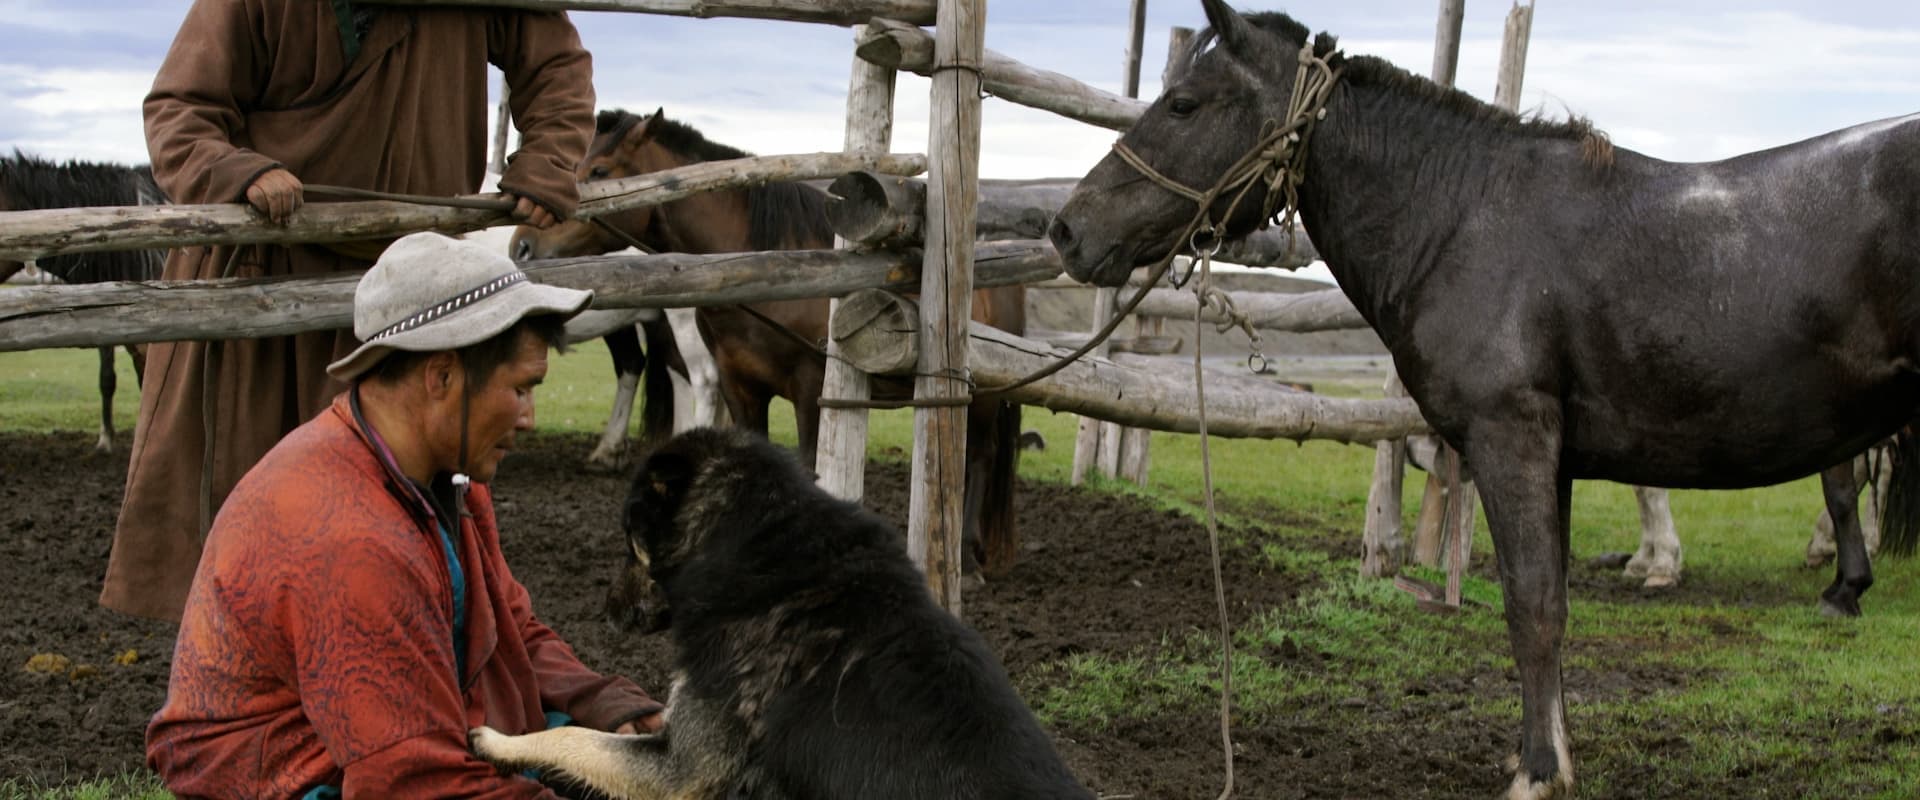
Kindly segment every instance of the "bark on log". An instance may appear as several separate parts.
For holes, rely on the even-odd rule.
[[[703,18],[730,17],[778,20],[852,26],[864,23],[874,17],[885,17],[920,24],[932,24],[935,20],[935,0],[380,0],[385,4],[430,6],[439,5],[487,6],[556,11],[620,11]]]
[[[1104,91],[1062,74],[1034,68],[991,50],[985,50],[981,60],[979,72],[984,91],[1008,101],[1053,112],[1072,119],[1118,131],[1129,129],[1149,104]],[[874,63],[928,76],[933,70],[933,36],[916,26],[891,19],[873,19],[856,48],[856,54]]]
[[[838,236],[870,246],[918,246],[921,242],[921,221],[925,216],[925,182],[917,179],[849,171],[829,187],[828,219]],[[978,237],[989,240],[1045,238],[1050,222],[1072,191],[1078,179],[981,180],[977,221]],[[1287,232],[1271,228],[1226,244],[1216,258],[1221,261],[1251,266],[1293,269],[1312,263],[1318,256],[1303,229],[1297,229],[1290,248]]]
[[[428,206],[395,201],[311,202],[295,212],[285,225],[274,225],[245,204],[71,208],[0,213],[0,259],[28,261],[57,254],[220,244],[276,244],[332,242],[385,238],[426,230],[457,233],[512,223],[504,211]],[[822,179],[862,170],[891,174],[916,174],[925,170],[925,157],[914,154],[866,154],[822,153],[769,156],[709,162],[628,178],[582,184],[579,218],[676,200],[708,191],[751,186],[777,181]],[[500,200],[504,195],[470,195],[466,199]]]
[[[910,374],[920,357],[918,337],[913,335],[918,323],[918,308],[912,301],[894,292],[874,289],[856,292],[842,299],[830,323],[830,339],[839,345],[841,354],[847,362],[868,374],[895,375]]]
[[[1295,294],[1263,293],[1240,293],[1231,295],[1236,309],[1247,315],[1251,324],[1258,329],[1301,333],[1332,330],[1364,329],[1370,327],[1341,289],[1329,289]],[[1196,298],[1189,290],[1156,289],[1149,292],[1135,311],[1138,316],[1191,319]],[[1208,308],[1203,314],[1203,319],[1217,324],[1226,321],[1225,315]]]
[[[351,300],[359,274],[343,273],[322,278],[156,282],[34,286],[0,292],[0,352],[57,347],[99,347],[151,341],[252,338],[350,326]],[[921,263],[917,255],[882,252],[855,254],[824,250],[703,255],[673,254],[648,255],[628,254],[534,262],[523,265],[536,281],[596,291],[594,308],[672,308],[835,296],[874,287],[910,292],[919,290]],[[1044,242],[981,243],[975,251],[975,281],[981,287],[1022,284],[1053,277],[1062,270],[1056,253]]]
[[[1404,398],[1373,400],[1339,399],[1283,389],[1272,382],[1239,373],[1209,370],[1207,383],[1209,434],[1239,438],[1327,439],[1350,442],[1373,442],[1428,431],[1413,401]],[[1084,358],[1050,377],[1007,394],[1008,400],[1092,417],[1129,426],[1184,433],[1196,433],[1191,372],[1164,369],[1164,360],[1121,355],[1108,359]],[[971,324],[969,366],[978,385],[985,391],[1030,374],[1070,351],[975,323]]]

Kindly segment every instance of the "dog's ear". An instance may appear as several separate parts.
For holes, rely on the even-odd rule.
[[[660,499],[678,498],[683,496],[693,477],[694,467],[692,460],[680,453],[663,452],[650,457],[642,469],[637,482],[645,484],[644,489],[654,497]]]
[[[670,516],[685,494],[694,476],[694,464],[686,455],[670,452],[658,452],[648,457],[636,475],[627,498],[623,523],[628,532],[635,532],[648,513]]]

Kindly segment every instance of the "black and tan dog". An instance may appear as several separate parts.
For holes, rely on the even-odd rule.
[[[627,737],[571,727],[511,738],[485,728],[472,732],[475,753],[504,767],[552,769],[617,798],[778,798],[782,800],[1091,799],[1078,785],[980,637],[933,603],[924,579],[909,562],[900,533],[881,518],[821,491],[787,452],[743,431],[698,430],[674,438],[649,457],[635,481],[625,512],[631,559],[609,598],[609,611],[626,624],[650,630],[670,627],[677,649],[676,675],[664,734]]]

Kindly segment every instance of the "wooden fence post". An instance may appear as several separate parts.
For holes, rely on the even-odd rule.
[[[981,122],[981,77],[986,5],[984,0],[939,0],[932,82],[927,223],[921,289],[921,361],[915,381],[915,399],[952,403],[969,394],[967,365]],[[960,579],[967,416],[964,404],[917,408],[908,533],[908,552],[926,572],[936,601],[958,617],[961,613]]]
[[[1139,486],[1147,486],[1151,463],[1151,431],[1141,428],[1127,428],[1123,430],[1120,451],[1120,477]],[[1170,29],[1167,62],[1162,74],[1163,89],[1195,33],[1194,29],[1176,26]],[[1142,317],[1135,320],[1135,340],[1158,340],[1164,337],[1165,317]],[[1127,93],[1130,98],[1138,96],[1138,59],[1137,55],[1131,61]],[[1136,9],[1138,22],[1136,29],[1135,50],[1139,50],[1144,24],[1144,3]],[[1203,343],[1196,341],[1193,346],[1198,347]]]
[[[1070,481],[1075,484],[1083,482],[1088,471],[1095,468],[1106,477],[1119,477],[1145,485],[1146,453],[1128,453],[1128,446],[1146,447],[1149,437],[1118,425],[1081,418],[1077,432],[1075,454]],[[1129,35],[1124,64],[1124,95],[1129,99],[1138,99],[1144,37],[1146,0],[1130,0]],[[1117,289],[1103,287],[1095,290],[1091,329],[1096,335],[1114,315]],[[1089,354],[1104,358],[1111,349],[1105,342]],[[1145,323],[1136,319],[1136,331]]]
[[[504,175],[506,165],[507,145],[511,126],[510,122],[511,116],[509,101],[510,88],[503,75],[500,81],[500,99],[497,111],[493,145],[489,169],[496,176]]]
[[[863,409],[824,408],[820,412],[816,469],[822,487],[839,498],[856,501],[864,497],[868,412]],[[849,152],[887,152],[890,148],[895,88],[897,72],[857,58],[853,58],[846,114],[845,149]],[[871,398],[868,376],[839,358],[840,344],[829,336],[826,349],[828,354],[822,397],[861,400]],[[841,306],[841,298],[831,300],[832,313],[837,314]],[[836,246],[843,249],[850,246],[845,240],[837,240]],[[865,28],[855,28],[856,40]]]

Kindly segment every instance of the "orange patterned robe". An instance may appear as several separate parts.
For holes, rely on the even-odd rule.
[[[434,513],[353,417],[350,391],[277,445],[234,489],[207,539],[178,636],[167,700],[147,729],[148,763],[178,797],[290,798],[321,784],[342,786],[348,798],[551,798],[548,790],[525,778],[503,776],[468,752],[467,730],[483,723],[513,735],[543,729],[546,709],[564,711],[586,726],[606,731],[661,708],[632,682],[591,672],[553,631],[533,617],[527,593],[502,558],[489,488],[473,487],[455,539],[467,585],[466,671],[455,677],[452,582]]]

